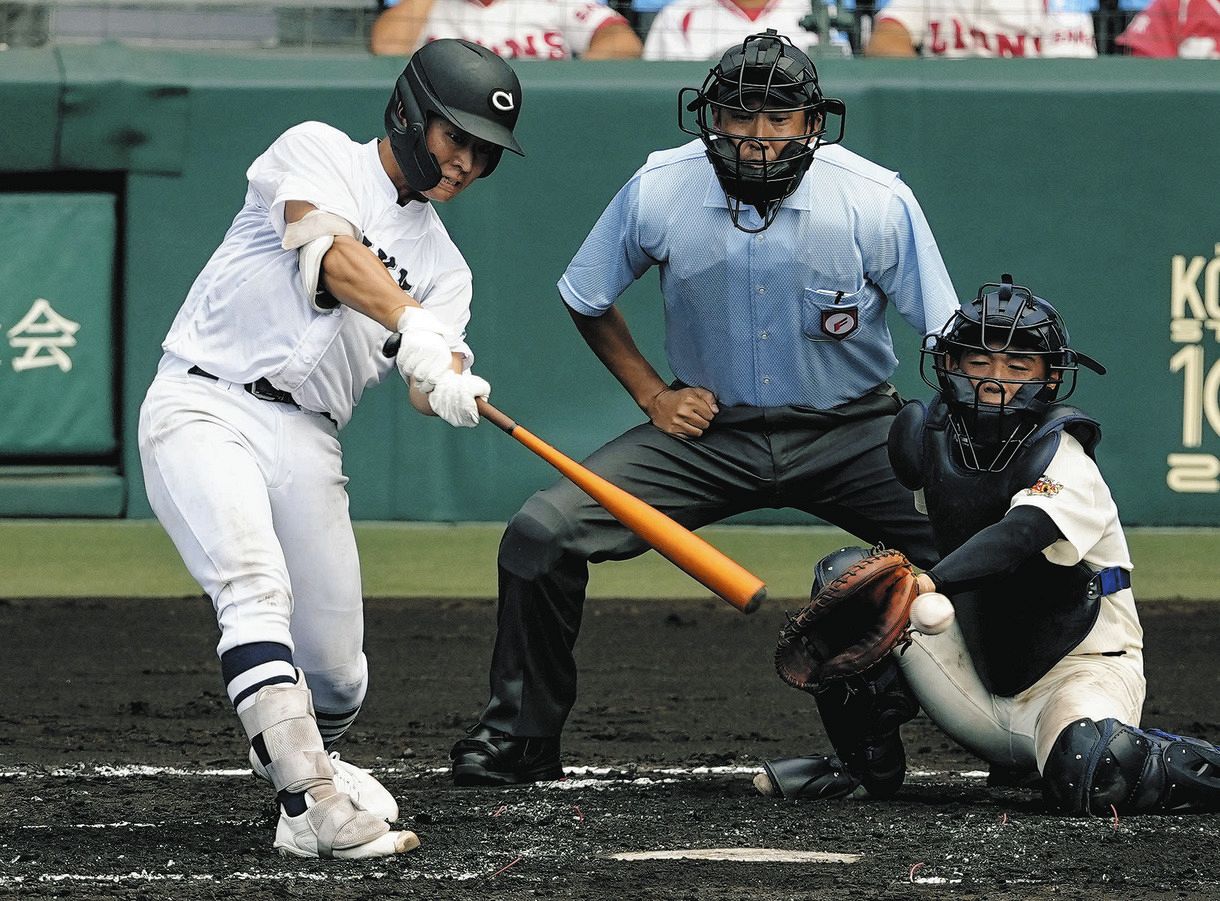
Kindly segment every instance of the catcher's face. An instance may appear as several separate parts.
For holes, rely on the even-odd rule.
[[[989,352],[980,350],[968,350],[963,352],[959,361],[948,360],[949,368],[960,371],[969,379],[981,403],[1000,406],[1009,404],[1022,386],[1030,382],[1044,382],[1057,380],[1059,375],[1056,371],[1053,377],[1046,359],[1041,355],[1017,353]]]

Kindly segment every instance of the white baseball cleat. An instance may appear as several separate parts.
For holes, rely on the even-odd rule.
[[[331,751],[328,755],[334,770],[334,785],[336,790],[349,796],[355,804],[378,818],[392,822],[398,820],[399,808],[394,798],[369,771],[342,760],[338,752]],[[254,775],[269,781],[268,774],[252,747],[248,756]]]
[[[281,808],[273,847],[283,855],[307,858],[362,859],[385,857],[410,851],[419,846],[420,841],[414,832],[390,830],[384,821],[374,819],[371,813],[355,805],[348,796],[327,787],[320,788],[317,800],[312,793],[305,793],[307,810],[298,816],[290,816]]]

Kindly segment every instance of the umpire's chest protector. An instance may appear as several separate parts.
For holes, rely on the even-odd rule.
[[[1060,405],[1048,409],[1041,424],[1000,472],[983,472],[967,469],[959,463],[946,407],[939,398],[929,408],[917,400],[907,403],[897,416],[889,436],[889,455],[898,479],[909,489],[922,491],[940,555],[947,556],[980,531],[1002,520],[1017,493],[1032,486],[1044,473],[1055,454],[1063,431],[1068,427],[1090,453],[1101,435],[1097,423],[1075,408]],[[1061,566],[1049,562],[1042,553],[1026,558],[1011,572],[997,573],[975,589],[955,593],[952,598],[965,641],[984,684],[996,695],[1012,696],[1031,686],[1091,631],[1099,610],[1098,598],[1088,595],[1088,585],[1094,574],[1087,565]]]

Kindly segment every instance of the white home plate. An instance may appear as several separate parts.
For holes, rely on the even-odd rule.
[[[792,850],[772,848],[710,848],[636,852],[624,852],[608,855],[610,859],[630,861],[679,859],[691,859],[721,861],[781,863],[854,863],[861,859],[861,854]]]

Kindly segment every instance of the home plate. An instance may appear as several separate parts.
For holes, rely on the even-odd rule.
[[[855,863],[861,859],[861,854],[792,850],[773,848],[704,848],[633,852],[624,852],[608,855],[609,859],[631,861],[689,859],[721,861],[775,863]]]

